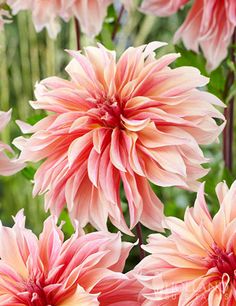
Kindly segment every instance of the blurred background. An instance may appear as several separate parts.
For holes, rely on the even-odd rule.
[[[64,69],[70,59],[64,49],[76,49],[76,38],[74,21],[67,23],[62,23],[62,29],[56,40],[51,40],[45,31],[36,33],[32,23],[30,13],[20,12],[13,20],[11,24],[5,26],[5,30],[0,33],[0,109],[6,111],[11,108],[13,109],[13,119],[1,135],[1,139],[9,145],[16,136],[20,135],[20,131],[15,122],[16,118],[32,124],[45,115],[41,112],[33,110],[28,102],[34,98],[34,86],[36,82],[46,77],[55,75],[67,78]],[[204,75],[208,75],[205,69],[205,61],[201,56],[185,50],[182,45],[175,47],[172,43],[172,37],[178,27],[182,22],[186,14],[185,10],[169,18],[160,18],[143,15],[136,10],[129,15],[125,13],[121,20],[121,25],[114,41],[112,41],[112,33],[119,14],[119,8],[111,6],[104,24],[103,31],[96,39],[101,42],[108,48],[116,50],[119,56],[125,48],[131,45],[135,46],[156,40],[169,42],[168,46],[158,51],[158,56],[168,52],[180,52],[183,56],[175,62],[175,66],[192,65],[198,67]],[[12,225],[11,216],[16,214],[19,209],[24,208],[27,218],[28,226],[36,233],[41,232],[42,224],[47,215],[44,210],[42,197],[32,198],[32,181],[36,165],[30,165],[25,169],[13,177],[0,177],[0,218],[5,225]],[[206,167],[211,167],[211,171],[203,180],[207,180],[206,189],[209,204],[212,212],[217,211],[217,204],[214,190],[217,183],[225,179],[230,185],[234,175],[225,169],[222,154],[222,141],[219,142],[203,148],[205,155],[212,160]],[[185,207],[194,203],[195,193],[188,192],[174,188],[161,188],[152,186],[165,205],[166,214],[183,217]],[[226,74],[226,63],[211,74],[211,79],[208,89],[222,99]],[[73,229],[68,219],[66,211],[64,211],[61,218],[67,221],[64,230],[67,237],[72,233]],[[81,35],[81,47],[91,44],[95,44],[97,40],[89,40]],[[134,261],[138,250],[134,250],[133,256],[130,260],[130,266]],[[144,228],[144,237],[150,232]]]

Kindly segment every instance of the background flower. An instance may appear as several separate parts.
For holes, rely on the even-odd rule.
[[[41,0],[7,0],[7,2],[12,9],[13,14],[16,15],[20,11],[24,10],[28,10],[32,11],[32,19],[37,32],[40,32],[43,28],[47,28],[49,34],[51,38],[55,38],[60,30],[60,26],[58,18],[60,16],[63,20],[68,21],[70,17],[68,10],[71,6],[73,0]]]
[[[45,221],[43,231],[38,239],[31,231],[25,228],[25,218],[21,210],[14,219],[16,224],[11,228],[0,225],[0,300],[1,306],[28,305],[36,305],[40,306],[51,305],[59,306],[82,305],[119,305],[116,303],[122,303],[122,305],[141,305],[138,301],[140,286],[135,279],[121,273],[123,269],[126,259],[132,246],[130,243],[121,243],[120,234],[114,234],[98,232],[80,236],[76,233],[68,240],[64,242],[63,233],[61,227],[57,227],[54,220],[51,216]]]
[[[5,151],[7,151],[11,153],[13,153],[13,151],[10,146],[7,145],[0,141],[0,175],[5,176],[13,175],[14,174],[19,171],[23,169],[24,165],[23,163],[18,161],[15,159],[11,159],[6,155]],[[7,112],[0,111],[0,132],[2,131],[9,122],[11,118],[11,110]]]
[[[23,10],[28,10],[32,11],[32,19],[37,32],[40,32],[43,28],[47,28],[49,34],[51,38],[55,38],[60,30],[59,17],[65,21],[69,21],[69,19],[75,17],[79,20],[81,27],[82,32],[91,37],[95,36],[99,34],[102,28],[103,22],[107,14],[107,9],[109,5],[113,3],[113,0],[45,0],[7,0],[7,2],[12,9],[14,15]],[[125,8],[129,10],[132,5],[131,0],[126,0],[120,2],[124,4]]]
[[[144,0],[141,5],[140,10],[145,13],[150,14],[154,14],[158,16],[168,16],[173,14],[177,12],[180,8],[186,4],[189,0]]]
[[[221,62],[227,57],[227,49],[231,41],[232,36],[236,26],[236,8],[235,0],[225,0],[221,1],[217,0],[195,0],[185,21],[175,35],[175,42],[181,38],[183,41],[187,49],[190,49],[196,52],[199,52],[199,47],[201,48],[207,60],[207,68],[211,71],[218,67]],[[158,16],[168,16],[174,13],[185,4],[189,1],[188,0],[182,1],[156,0],[144,0],[141,7],[141,10],[149,14],[154,14]]]
[[[220,203],[220,208],[217,214],[212,218],[209,213],[207,205],[204,198],[204,185],[199,190],[198,195],[193,208],[188,208],[185,213],[184,221],[174,217],[168,217],[166,220],[166,227],[171,230],[171,235],[168,237],[156,234],[150,236],[148,245],[143,248],[152,254],[143,260],[137,268],[138,278],[145,287],[143,293],[147,299],[144,305],[179,305],[183,306],[192,305],[207,305],[211,306],[230,305],[235,305],[235,289],[236,255],[235,243],[236,221],[235,199],[236,191],[236,181],[229,191],[226,183],[220,183],[216,189],[218,199]]]
[[[100,33],[103,23],[105,16],[106,18],[107,10],[108,6],[114,1],[112,0],[74,0],[72,7],[73,14],[77,17],[80,23],[82,32],[86,33],[89,36],[95,36]]]
[[[133,5],[133,0],[123,0],[119,1],[109,0],[73,0],[73,4],[71,6],[70,14],[78,19],[81,27],[81,31],[87,35],[93,37],[97,35],[101,32],[104,20],[107,14],[107,10],[110,5],[115,2],[118,2],[120,5],[123,4],[126,10],[129,11],[133,8],[134,4]]]
[[[184,188],[195,188],[199,184],[195,181],[208,172],[200,166],[206,161],[198,144],[208,144],[215,140],[224,126],[219,127],[213,118],[224,118],[222,114],[214,108],[214,104],[222,106],[222,102],[212,95],[195,89],[206,84],[209,80],[202,76],[197,69],[190,67],[172,69],[168,66],[180,55],[176,54],[168,54],[157,60],[153,50],[165,44],[158,42],[136,48],[129,48],[121,57],[117,63],[115,52],[109,51],[102,46],[85,48],[85,55],[74,51],[69,52],[74,58],[66,69],[72,80],[67,81],[54,77],[46,79],[36,86],[36,101],[31,103],[35,109],[42,109],[54,112],[33,127],[20,123],[23,132],[34,134],[29,139],[20,137],[13,142],[21,151],[21,160],[26,161],[46,160],[37,171],[35,178],[34,194],[46,193],[45,202],[46,209],[50,208],[51,212],[58,216],[66,202],[72,219],[77,219],[82,227],[89,222],[98,229],[105,229],[108,216],[113,224],[124,231],[130,233],[123,217],[120,199],[120,186],[123,185],[129,208],[131,230],[140,221],[151,229],[160,230],[163,208],[150,186],[148,180],[159,186],[178,186]]]

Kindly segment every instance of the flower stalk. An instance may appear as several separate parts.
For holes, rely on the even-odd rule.
[[[145,256],[145,252],[142,248],[143,242],[142,227],[140,221],[136,226],[136,232],[138,240],[139,252],[140,260],[142,260]]]
[[[125,10],[124,6],[123,4],[120,10],[119,15],[114,26],[113,32],[112,35],[112,40],[114,41],[116,37],[116,33],[117,34],[121,19]]]
[[[81,38],[81,35],[80,26],[79,22],[77,18],[74,18],[75,26],[76,35],[77,45],[77,50],[81,50],[81,40],[80,42]]]

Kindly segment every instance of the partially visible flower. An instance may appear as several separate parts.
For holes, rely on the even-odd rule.
[[[217,125],[213,118],[225,118],[213,105],[223,106],[221,101],[212,95],[196,88],[206,85],[208,81],[197,69],[190,67],[171,69],[168,65],[178,58],[179,54],[168,54],[156,60],[153,50],[166,44],[155,42],[145,46],[128,49],[117,62],[115,52],[107,50],[102,46],[85,48],[85,55],[75,51],[68,51],[74,58],[66,69],[72,80],[67,81],[54,77],[44,80],[36,86],[36,101],[31,103],[34,108],[48,110],[52,113],[32,127],[21,123],[23,132],[34,134],[28,139],[21,137],[13,142],[21,151],[20,159],[35,162],[46,159],[37,171],[34,180],[34,195],[46,193],[45,200],[45,207],[58,216],[66,203],[72,219],[77,219],[82,227],[89,222],[97,228],[106,230],[106,222],[109,217],[113,224],[123,231],[130,233],[123,216],[120,198],[120,187],[123,185],[129,208],[131,230],[140,221],[146,226],[155,230],[162,230],[161,223],[163,215],[163,206],[149,185],[149,181],[159,186],[174,186],[193,189],[198,185],[197,179],[209,172],[200,165],[206,161],[198,144],[209,144],[217,138],[223,127]]]
[[[7,145],[0,141],[0,175],[5,176],[9,176],[23,169],[24,165],[23,163],[18,161],[15,159],[11,159],[6,155],[5,151],[7,151],[11,153],[13,153],[13,151],[10,146]],[[11,110],[7,112],[4,112],[0,111],[0,132],[3,130],[10,120],[11,116]]]
[[[226,183],[220,183],[216,189],[218,199],[220,203],[220,207],[218,213],[212,218],[209,212],[204,196],[204,186],[202,185],[199,191],[193,208],[188,208],[185,213],[184,221],[173,217],[166,218],[166,227],[171,230],[171,234],[168,238],[158,234],[150,235],[148,245],[143,248],[152,254],[147,256],[139,265],[136,269],[138,279],[146,287],[142,292],[147,300],[143,305],[191,306],[195,305],[224,306],[236,306],[236,300],[236,208],[235,204],[236,194],[236,180],[228,191]]]
[[[82,32],[91,37],[98,35],[101,31],[104,20],[107,14],[107,10],[110,5],[116,1],[113,0],[75,0],[72,6],[71,15],[75,15],[78,20],[79,20],[81,27]],[[118,4],[123,4],[125,9],[129,11],[133,6],[133,0],[121,0]]]
[[[217,68],[222,61],[227,57],[227,49],[230,44],[233,33],[236,28],[236,0],[195,0],[191,9],[185,21],[176,34],[174,40],[175,42],[181,38],[183,41],[187,49],[190,49],[196,52],[199,52],[199,47],[201,48],[207,60],[207,68],[211,71]],[[189,1],[187,0],[183,1],[155,0],[144,0],[144,1],[141,7],[142,11],[160,16],[168,16],[174,13],[183,5]]]
[[[140,286],[137,281],[129,276],[121,273],[132,244],[121,242],[120,234],[114,234],[99,232],[83,235],[74,234],[70,239],[64,242],[62,228],[57,226],[54,218],[50,217],[45,221],[43,231],[38,238],[29,230],[25,228],[25,218],[21,210],[14,219],[16,224],[11,228],[0,225],[0,302],[1,306],[28,305],[43,306],[47,305],[64,306],[81,305],[85,306],[100,305],[132,305],[136,306],[140,305],[139,300]]]
[[[70,17],[68,10],[71,5],[73,0],[7,0],[7,2],[12,9],[14,15],[23,10],[28,10],[32,11],[32,19],[37,32],[40,32],[44,28],[46,28],[51,38],[55,38],[60,30],[59,17],[66,21],[68,21]]]
[[[177,12],[180,8],[186,4],[189,0],[144,0],[140,8],[141,11],[148,14],[153,14],[159,16],[169,16]]]
[[[114,0],[7,0],[7,2],[12,9],[14,14],[16,14],[20,11],[24,10],[28,10],[32,11],[32,18],[37,32],[41,31],[43,28],[47,28],[49,33],[50,37],[55,38],[60,30],[59,18],[61,18],[65,21],[68,21],[70,18],[75,17],[79,20],[81,27],[82,32],[89,36],[93,37],[100,33],[103,23],[104,19],[107,14],[107,10],[108,6],[114,2]],[[123,3],[126,9],[130,10],[132,0],[122,0],[121,3]]]
[[[73,13],[78,19],[80,23],[82,32],[86,33],[89,36],[95,36],[100,33],[103,23],[105,17],[106,17],[107,13],[107,9],[109,5],[114,1],[112,0],[74,0],[73,6],[72,7]]]

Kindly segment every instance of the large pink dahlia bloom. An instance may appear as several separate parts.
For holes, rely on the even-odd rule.
[[[10,159],[6,154],[7,151],[11,153],[13,153],[13,151],[10,146],[0,141],[0,176],[9,176],[14,174],[19,171],[24,167],[23,163],[18,161],[15,159]],[[2,131],[9,122],[11,118],[11,110],[7,112],[0,111],[0,132]]]
[[[142,292],[146,298],[144,305],[189,306],[197,305],[208,306],[236,306],[236,209],[235,205],[236,189],[236,181],[229,190],[225,183],[221,183],[217,186],[216,190],[220,206],[218,213],[212,218],[209,212],[204,196],[204,187],[202,185],[199,191],[194,207],[186,210],[184,221],[171,217],[166,218],[166,227],[171,230],[171,234],[168,238],[157,234],[150,235],[148,246],[143,247],[151,254],[143,260],[137,268],[138,276],[145,288]]]
[[[185,21],[175,35],[175,41],[181,38],[187,48],[197,52],[198,52],[200,46],[207,60],[207,66],[209,70],[213,70],[218,67],[221,62],[227,57],[227,49],[229,45],[236,26],[236,0],[195,0],[191,9]],[[142,11],[160,16],[168,16],[174,13],[183,5],[189,1],[187,0],[183,1],[157,0],[144,0],[144,1],[141,7]]]
[[[184,188],[194,188],[197,184],[196,180],[208,172],[200,166],[206,161],[198,144],[208,144],[215,140],[222,129],[216,123],[213,117],[223,119],[223,115],[215,109],[214,104],[222,106],[222,102],[212,95],[195,88],[206,85],[208,81],[197,69],[190,67],[171,69],[168,65],[177,58],[179,54],[168,54],[156,60],[153,50],[164,44],[157,42],[136,48],[130,47],[116,63],[116,53],[109,51],[102,46],[85,48],[85,55],[75,51],[68,51],[74,58],[66,69],[72,79],[67,81],[54,77],[46,79],[36,86],[36,101],[31,103],[35,109],[42,109],[53,112],[45,118],[32,127],[21,123],[23,132],[34,134],[29,138],[19,137],[14,143],[21,151],[20,158],[24,161],[37,161],[46,159],[35,175],[34,195],[46,193],[45,207],[50,209],[53,214],[58,215],[66,203],[72,219],[77,219],[82,227],[91,222],[96,228],[105,229],[108,216],[119,229],[128,232],[122,212],[120,197],[120,186],[123,185],[129,208],[131,230],[140,221],[150,229],[161,230],[162,210],[164,209],[149,185],[149,181],[159,186],[178,186]]]
[[[141,305],[139,301],[140,286],[136,280],[127,275],[121,273],[132,245],[128,243],[121,243],[120,234],[114,234],[98,232],[80,236],[76,233],[68,240],[64,242],[63,233],[61,227],[57,227],[54,218],[50,217],[45,221],[43,231],[38,239],[31,231],[25,228],[25,218],[21,210],[14,219],[16,224],[11,228],[0,226],[0,306],[43,306],[47,305],[60,306],[70,306],[81,305],[86,306],[105,305],[129,305],[136,306]]]

